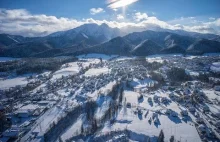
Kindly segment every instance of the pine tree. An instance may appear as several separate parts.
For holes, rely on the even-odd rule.
[[[61,139],[61,135],[59,138],[59,142],[63,142],[62,137]]]
[[[81,126],[81,133],[83,136],[84,132],[83,123]]]
[[[174,142],[174,136],[171,136],[170,141],[170,142]]]
[[[91,131],[95,132],[98,128],[97,124],[97,120],[95,118],[93,121],[92,128],[93,126],[93,130]]]
[[[161,130],[158,138],[158,142],[164,142],[164,135],[163,130]]]

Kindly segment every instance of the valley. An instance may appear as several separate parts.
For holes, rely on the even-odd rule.
[[[220,106],[219,77],[220,69],[219,62],[220,58],[219,55],[189,56],[181,54],[155,55],[143,57],[137,56],[127,56],[96,54],[88,54],[77,56],[64,56],[49,58],[3,58],[0,64],[1,69],[0,92],[0,108],[3,115],[4,125],[1,125],[3,130],[0,140],[8,140],[26,142],[47,141],[45,142],[76,141],[80,140],[87,141],[157,141],[163,132],[166,141],[173,137],[175,141],[218,141],[220,137],[219,116]]]

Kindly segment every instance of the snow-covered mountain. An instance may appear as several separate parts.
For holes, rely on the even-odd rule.
[[[49,35],[48,37],[65,37],[71,39],[73,39],[80,35],[81,37],[82,35],[82,39],[84,38],[88,40],[90,39],[92,40],[96,39],[99,42],[104,42],[121,35],[120,29],[116,28],[111,28],[106,24],[99,25],[95,24],[85,24],[83,25],[78,27],[67,31],[63,31],[54,33]]]
[[[125,32],[122,31],[125,29],[112,28],[105,24],[100,25],[94,24],[85,24],[73,29],[65,31],[57,32],[44,37],[27,38],[20,36],[15,36],[4,34],[0,34],[0,56],[26,57],[33,56],[41,56],[45,57],[49,56],[74,55],[84,53],[101,53],[110,54],[127,55],[131,55],[131,54],[144,56],[144,55],[164,53],[189,53],[198,54],[215,52],[219,52],[219,36],[210,34],[202,34],[183,31],[175,31],[164,29],[157,27],[153,27],[153,31],[148,30],[140,32],[136,32],[128,34],[123,36]],[[160,50],[156,49],[161,46]]]
[[[47,45],[52,48],[50,50],[56,51],[57,54],[57,48],[72,48],[71,52],[76,50],[81,50],[82,49],[100,44],[110,40],[118,36],[120,36],[120,30],[116,28],[110,28],[108,25],[104,24],[100,25],[94,24],[86,24],[79,27],[66,31],[57,32],[52,34],[45,37],[33,38],[27,38],[19,36],[16,36],[12,39],[10,35],[1,35],[5,37],[0,39],[0,56],[11,56],[22,57],[25,55],[26,58],[26,54],[20,51],[27,49],[28,53],[29,56],[38,55],[39,53],[45,55],[43,52],[48,52],[46,48],[42,48],[40,47],[44,47],[43,45]],[[43,50],[42,51],[34,50],[36,49],[35,45],[40,45],[42,46],[38,47]],[[22,39],[24,40],[17,40],[20,42],[16,42],[18,37],[24,38]],[[16,44],[22,44],[22,46],[18,45]],[[58,50],[62,52],[63,49]],[[82,44],[83,42],[83,46],[81,46]],[[79,49],[79,47],[83,48]]]
[[[219,47],[220,42],[211,40],[196,38],[190,36],[186,36],[180,35],[174,33],[166,32],[145,31],[143,32],[137,32],[129,34],[123,37],[118,37],[100,45],[92,47],[88,49],[83,50],[76,54],[95,53],[111,54],[124,55],[130,55],[132,54],[138,56],[145,56],[155,54],[160,54],[181,53],[196,54],[211,53],[216,52],[220,52]]]
[[[210,40],[204,39],[200,39],[198,40],[188,47],[190,48],[187,49],[187,53],[194,54],[212,53],[220,52],[220,42]]]
[[[109,41],[99,45],[86,49],[82,52],[87,53],[102,53],[112,55],[129,55],[131,50],[135,47],[127,41],[127,40],[122,37],[117,37]]]

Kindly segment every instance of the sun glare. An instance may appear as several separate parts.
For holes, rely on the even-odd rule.
[[[139,0],[119,0],[115,2],[114,2],[107,7],[114,8],[124,7],[133,3]]]

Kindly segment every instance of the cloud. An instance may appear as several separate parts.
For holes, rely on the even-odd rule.
[[[99,24],[105,23],[111,27],[115,28],[120,28],[128,32],[142,31],[151,29],[160,28],[175,30],[177,29],[180,30],[184,30],[194,32],[205,33],[209,33],[220,34],[220,18],[215,18],[217,19],[210,21],[208,18],[206,22],[197,20],[197,22],[191,22],[189,25],[183,22],[191,19],[192,20],[196,20],[196,18],[185,18],[175,19],[177,21],[170,21],[166,22],[161,20],[154,16],[149,16],[145,13],[136,12],[133,15],[136,20],[132,19],[126,19],[125,23],[122,18],[123,15],[118,14],[115,20],[98,20],[90,18],[79,20],[74,19],[70,18],[50,16],[42,14],[38,15],[32,14],[27,11],[28,10],[22,9],[16,9],[12,10],[0,9],[0,33],[5,33],[15,35],[21,35],[30,37],[37,36],[44,36],[54,32],[67,30],[72,29],[81,25],[89,23],[94,23]]]
[[[90,14],[95,15],[99,13],[105,12],[103,8],[91,8],[90,10]]]
[[[148,15],[146,13],[142,13],[138,12],[136,13],[135,13],[133,17],[134,19],[135,20],[139,22],[139,21],[148,19]]]
[[[123,20],[124,18],[124,16],[120,14],[118,14],[117,17],[118,20]]]
[[[179,17],[181,18],[177,18],[167,22],[170,24],[177,24],[188,25],[197,24],[197,25],[202,23],[204,22],[197,19],[194,17]]]
[[[84,24],[84,22],[82,21],[78,21],[74,19],[64,18],[65,17],[58,18],[54,16],[40,15],[33,15],[24,9],[20,9],[10,10],[0,9],[0,33],[6,33],[19,35],[28,36],[43,36],[56,31],[66,30],[77,27],[78,26]]]
[[[209,20],[215,20],[217,18],[211,17],[210,16]]]
[[[107,0],[108,5],[109,3],[108,7],[112,9],[114,9],[122,7],[129,5],[138,1],[139,0]]]
[[[211,18],[212,19],[208,18],[205,22],[204,18],[202,21],[201,19],[199,20],[195,17],[183,17],[179,18],[166,22],[171,25],[177,25],[175,26],[179,25],[180,29],[192,32],[205,33],[220,34],[220,18],[217,19]]]

